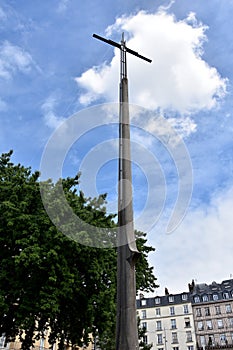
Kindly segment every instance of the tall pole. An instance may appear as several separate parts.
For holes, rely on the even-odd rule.
[[[130,147],[130,126],[128,96],[128,87],[127,70],[126,53],[128,52],[149,62],[152,61],[138,54],[138,53],[126,47],[123,33],[122,36],[121,44],[117,43],[94,34],[94,37],[120,49],[120,93],[119,128],[119,155],[118,178],[118,238],[117,261],[117,311],[116,334],[116,350],[139,350],[138,339],[136,305],[136,293],[135,266],[139,253],[137,249],[135,236],[134,234],[133,211],[132,188],[131,154]]]

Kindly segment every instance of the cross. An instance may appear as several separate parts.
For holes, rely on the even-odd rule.
[[[136,292],[135,267],[139,254],[137,249],[134,231],[133,214],[132,183],[131,154],[130,147],[130,126],[128,96],[128,87],[127,70],[126,53],[129,53],[150,63],[151,60],[139,54],[135,51],[127,47],[124,38],[124,34],[122,34],[122,39],[120,44],[109,39],[106,39],[94,33],[93,37],[120,49],[120,91],[119,130],[119,154],[118,177],[118,221],[117,277],[117,311],[116,334],[116,350],[139,350],[138,339],[136,305]]]

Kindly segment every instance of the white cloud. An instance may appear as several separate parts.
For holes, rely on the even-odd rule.
[[[203,207],[188,214],[181,225],[175,232],[170,235],[153,235],[152,240],[156,248],[156,252],[152,258],[153,263],[156,268],[155,272],[158,277],[158,283],[162,286],[158,290],[159,295],[164,293],[164,287],[167,287],[171,293],[180,292],[187,289],[187,285],[192,279],[196,279],[198,283],[206,282],[210,283],[214,280],[221,281],[230,277],[233,272],[232,266],[233,262],[232,252],[233,240],[233,218],[232,214],[233,200],[233,186],[231,189],[214,197],[211,204],[208,208]],[[186,285],[183,284],[186,280]]]
[[[14,45],[7,41],[4,41],[0,46],[0,78],[9,79],[10,79],[15,72],[19,71],[25,73],[29,72],[34,64],[32,58],[30,54],[19,47]]]
[[[214,107],[219,99],[226,93],[226,79],[222,78],[214,67],[210,67],[202,58],[203,50],[203,43],[207,40],[205,32],[207,28],[202,23],[198,24],[195,16],[192,12],[183,20],[178,21],[174,16],[163,11],[151,14],[141,11],[133,16],[117,18],[116,22],[106,30],[108,36],[125,31],[128,37],[127,46],[152,59],[151,65],[129,54],[127,54],[130,95],[130,102],[152,109],[159,108],[163,110],[168,109],[184,113],[195,112],[204,109],[210,109]],[[75,80],[85,91],[80,97],[80,103],[87,105],[103,96],[108,101],[118,101],[119,61],[119,49],[115,48],[114,57],[108,65],[105,61],[101,66],[92,67]],[[103,42],[98,45],[105,45]]]
[[[182,117],[178,118],[170,118],[167,120],[178,134],[183,138],[187,137],[191,134],[195,132],[196,132],[197,126],[197,125],[194,120],[193,120],[189,117]]]
[[[57,102],[56,98],[53,96],[49,96],[43,104],[41,108],[42,110],[43,111],[45,124],[49,127],[53,129],[56,129],[65,119],[65,118],[57,116],[55,113],[55,110]]]

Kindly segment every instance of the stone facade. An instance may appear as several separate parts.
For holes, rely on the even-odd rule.
[[[220,283],[212,282],[212,284],[195,284],[194,280],[189,286],[189,291],[178,294],[170,294],[166,288],[165,295],[148,298],[140,297],[137,301],[138,316],[140,317],[140,324],[145,330],[145,341],[149,344],[153,344],[152,350],[198,350],[233,349],[233,281],[231,278]]]
[[[175,294],[174,295],[168,294],[164,296],[158,296],[151,298],[145,298],[141,297],[137,302],[138,310],[138,315],[140,318],[140,326],[145,329],[145,337],[144,341],[153,345],[152,349],[161,350],[192,350],[196,349],[196,341],[193,316],[189,293]]]
[[[227,347],[225,348],[233,347],[233,280],[226,280],[219,284],[215,282],[209,285],[205,284],[193,284],[190,289],[191,295],[191,299],[197,339],[197,345],[199,349],[203,349],[207,347]]]

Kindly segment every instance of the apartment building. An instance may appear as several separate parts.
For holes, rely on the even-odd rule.
[[[196,284],[193,282],[189,285],[191,302],[192,303],[194,320],[197,340],[197,345],[198,349],[212,348],[233,348],[233,279],[223,281],[220,283],[213,282],[209,285],[205,284]]]
[[[190,293],[186,292],[179,294],[169,294],[166,289],[166,295],[149,298],[144,298],[142,295],[137,302],[138,315],[140,318],[140,326],[145,329],[144,343],[153,344],[152,350],[192,350],[196,349],[196,340],[192,307],[190,299]]]
[[[169,294],[166,288],[164,296],[157,296],[149,298],[140,297],[137,301],[138,316],[140,317],[140,326],[145,329],[145,341],[149,344],[153,344],[152,350],[196,350],[233,349],[233,279],[225,280],[220,283],[213,282],[209,285],[204,283],[198,284],[193,281],[188,286],[190,291],[178,294]]]

